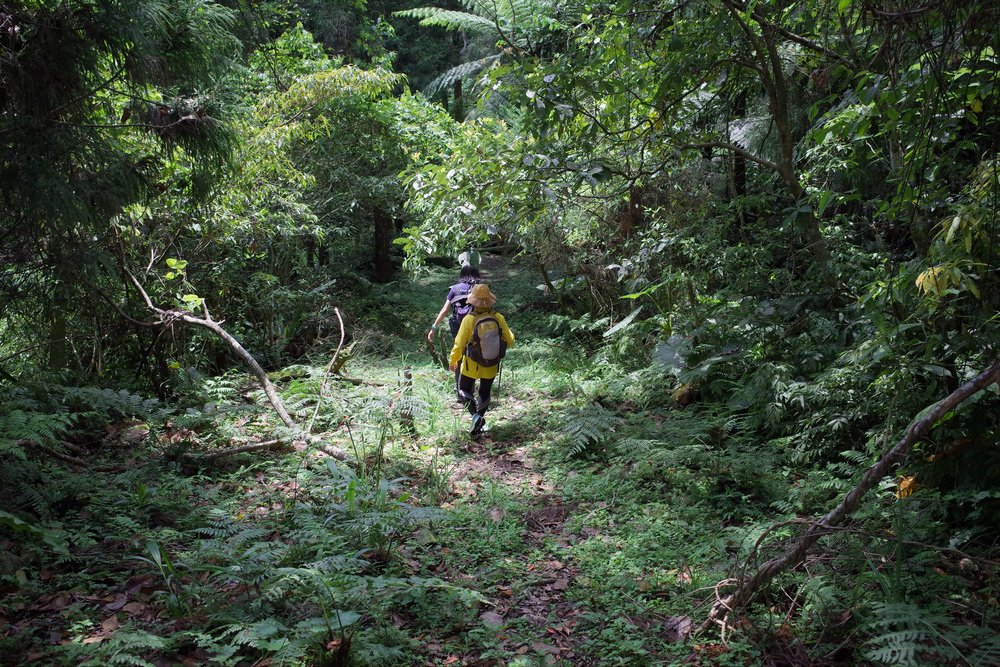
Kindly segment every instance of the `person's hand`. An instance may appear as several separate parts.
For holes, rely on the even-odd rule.
[[[426,337],[428,341],[429,342],[433,343],[433,340],[435,332],[435,328],[433,326],[428,332]]]
[[[451,363],[449,367],[449,370],[453,372],[457,370],[458,366],[458,364],[456,363]]]

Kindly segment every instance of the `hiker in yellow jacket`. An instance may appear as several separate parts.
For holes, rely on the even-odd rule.
[[[485,414],[489,407],[492,387],[506,348],[513,346],[515,339],[503,316],[493,309],[497,299],[486,284],[477,284],[470,291],[466,301],[473,306],[473,311],[464,317],[457,333],[450,357],[450,369],[454,371],[460,368],[458,387],[458,397],[472,415],[471,434],[478,435],[485,426]],[[479,380],[478,401],[474,399],[474,384]]]

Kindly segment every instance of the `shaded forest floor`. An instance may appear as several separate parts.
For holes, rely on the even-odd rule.
[[[6,545],[13,554],[0,617],[0,662],[50,664],[585,665],[760,664],[759,647],[741,642],[689,641],[692,624],[737,554],[770,518],[720,454],[706,464],[685,461],[683,447],[709,439],[712,417],[665,408],[636,409],[625,401],[609,411],[592,401],[585,384],[600,370],[578,350],[545,336],[549,315],[531,273],[515,265],[488,258],[483,268],[519,341],[508,355],[486,435],[476,441],[467,435],[468,415],[453,401],[451,373],[431,362],[422,338],[454,273],[442,271],[385,289],[386,306],[354,326],[355,346],[345,372],[363,383],[334,381],[316,410],[326,359],[274,373],[284,398],[303,424],[316,411],[315,432],[351,452],[356,464],[344,467],[299,440],[288,449],[199,460],[203,453],[273,436],[275,421],[252,382],[239,372],[201,382],[198,403],[154,423],[125,422],[89,449],[94,461],[122,466],[106,473],[68,469],[35,486],[38,495],[58,496],[60,533],[69,547],[63,555]],[[642,444],[643,432],[679,445],[671,467]],[[616,431],[634,447],[618,459],[593,454]],[[412,367],[412,390],[403,389],[402,368]],[[598,436],[579,426],[589,420],[601,422]],[[742,461],[742,476],[753,475],[756,461]],[[400,425],[412,413],[415,433]]]

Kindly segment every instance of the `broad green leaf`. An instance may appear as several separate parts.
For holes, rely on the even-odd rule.
[[[603,334],[603,337],[607,338],[629,326],[635,319],[642,310],[642,306],[640,306],[633,310],[627,317],[617,324],[612,327]]]

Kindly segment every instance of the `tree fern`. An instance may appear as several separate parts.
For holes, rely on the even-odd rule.
[[[425,89],[425,95],[432,96],[458,81],[471,79],[488,68],[502,61],[508,50],[497,52],[497,39],[506,42],[517,50],[530,49],[529,32],[540,15],[551,13],[552,4],[536,0],[462,0],[467,11],[458,11],[429,6],[400,11],[393,15],[419,19],[420,25],[439,27],[452,31],[468,33],[474,37],[472,46],[466,47],[464,56],[470,59],[444,72],[433,80]],[[500,109],[497,105],[492,110],[485,104],[479,113]],[[472,87],[481,87],[486,78]],[[488,94],[486,101],[494,96]]]
[[[425,88],[424,92],[428,97],[432,97],[441,91],[447,89],[456,82],[478,74],[500,60],[502,54],[493,54],[460,64],[444,72],[431,81]]]
[[[496,30],[496,22],[486,16],[435,7],[421,7],[394,13],[399,16],[419,19],[420,26],[429,26],[442,27],[448,30],[457,31],[465,31],[480,34],[488,34]]]

